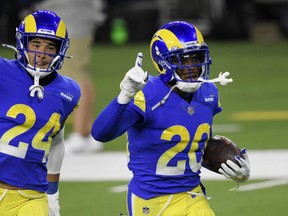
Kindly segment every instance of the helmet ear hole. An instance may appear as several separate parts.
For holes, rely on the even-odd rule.
[[[162,71],[163,71],[163,67],[159,64],[157,64],[159,70]]]

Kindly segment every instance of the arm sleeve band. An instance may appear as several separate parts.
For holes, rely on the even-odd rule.
[[[55,194],[58,190],[58,186],[59,182],[57,181],[55,182],[49,182],[49,187],[47,191],[45,192],[48,194]]]

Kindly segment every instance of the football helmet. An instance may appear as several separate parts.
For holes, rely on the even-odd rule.
[[[66,25],[62,19],[58,15],[51,11],[43,10],[39,10],[25,17],[16,30],[16,58],[21,65],[34,77],[36,76],[40,78],[45,76],[49,74],[55,70],[59,70],[62,66],[65,54],[69,46],[69,40]],[[34,38],[42,38],[53,41],[56,44],[57,50],[56,54],[52,56],[49,54],[52,58],[50,63],[47,69],[41,69],[36,67],[29,64],[28,53],[28,42]],[[35,54],[36,56],[36,51],[33,51]],[[47,53],[41,53],[47,55]]]
[[[204,41],[203,37],[200,31],[193,25],[183,21],[174,21],[168,23],[164,25],[156,32],[152,38],[150,45],[150,53],[153,63],[159,74],[160,79],[164,82],[167,83],[173,80],[182,85],[180,86],[190,83],[198,83],[198,81],[192,78],[192,73],[190,69],[193,67],[198,67],[200,71],[200,75],[199,78],[207,80],[209,77],[209,67],[212,62],[209,53],[208,45]],[[177,73],[178,69],[188,69],[190,75],[190,79],[183,81]],[[189,58],[196,59],[196,61],[191,61],[188,65],[186,60],[185,62],[185,58]]]

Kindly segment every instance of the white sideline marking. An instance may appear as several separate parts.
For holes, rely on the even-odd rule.
[[[110,192],[115,193],[119,193],[126,192],[128,189],[127,183],[126,185],[122,185],[110,187],[109,190]]]
[[[121,181],[123,180],[128,181],[132,176],[127,167],[127,158],[125,152],[100,152],[102,153],[88,154],[65,155],[63,166],[61,172],[61,181]],[[288,149],[278,150],[249,150],[248,148],[247,152],[249,156],[251,169],[250,179],[275,179],[288,178],[288,171],[287,167],[288,161]],[[219,174],[214,173],[203,168],[201,173],[202,179],[215,180],[224,180],[225,178]]]
[[[127,180],[131,178],[132,176],[126,165],[127,163],[127,158],[125,152],[100,152],[102,153],[88,154],[67,154],[64,158],[63,165],[61,171],[61,180],[64,181],[106,181]]]
[[[262,182],[249,184],[244,185],[239,187],[236,191],[242,192],[243,191],[249,191],[261,189],[277,186],[288,184],[288,178],[283,178],[285,179],[275,179]]]
[[[235,190],[237,192],[250,191],[262,189],[288,184],[288,178],[283,178],[285,179],[274,179],[262,182],[248,184],[244,185],[240,185],[240,187]],[[113,193],[119,193],[126,192],[128,188],[127,189],[127,185],[121,185],[117,186],[114,186],[109,188],[109,191]]]

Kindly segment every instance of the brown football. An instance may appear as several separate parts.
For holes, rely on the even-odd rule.
[[[203,160],[203,166],[214,172],[219,173],[218,171],[221,167],[221,163],[225,163],[228,159],[232,161],[237,164],[239,164],[235,158],[236,154],[237,155],[243,158],[243,156],[239,147],[231,140],[226,137],[219,135],[217,135],[213,137],[207,142],[207,145],[204,151]]]

